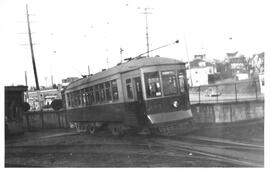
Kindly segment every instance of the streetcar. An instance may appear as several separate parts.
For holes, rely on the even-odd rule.
[[[190,106],[188,86],[186,75],[185,63],[175,59],[160,57],[138,57],[93,75],[82,78],[69,84],[64,91],[64,99],[68,119],[71,125],[77,128],[78,131],[87,131],[93,134],[99,129],[106,127],[115,135],[121,134],[128,130],[156,132],[164,134],[177,130],[181,132],[186,132],[192,127],[192,115]]]

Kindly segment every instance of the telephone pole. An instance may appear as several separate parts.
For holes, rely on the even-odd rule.
[[[40,90],[39,85],[37,73],[35,61],[34,54],[32,39],[30,26],[29,17],[28,9],[28,5],[26,3],[26,11],[27,19],[28,31],[30,46],[32,61],[34,73],[36,86],[36,90]]]
[[[34,53],[32,39],[30,26],[29,15],[28,10],[28,6],[26,3],[26,11],[27,21],[28,31],[30,46],[32,61],[34,73],[36,86],[37,95],[37,99],[39,104],[39,109],[42,110],[43,106],[43,102],[41,98],[40,89],[38,79],[36,67]]]
[[[151,8],[144,8],[144,12],[143,13],[141,13],[145,15],[146,27],[146,40],[147,44],[146,42],[147,50],[147,57],[149,57],[149,35],[148,28],[149,30],[148,23],[148,14],[152,14],[151,13],[147,11]]]
[[[25,102],[26,100],[28,103],[28,97],[29,99],[28,92],[28,88],[27,75],[27,71],[25,71],[25,84],[27,87],[25,99],[26,98]]]

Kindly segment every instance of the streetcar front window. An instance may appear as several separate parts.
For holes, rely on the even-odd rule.
[[[174,71],[164,71],[166,72],[162,72],[162,77],[163,87],[163,91],[165,96],[170,95],[177,94],[177,88],[176,75]]]
[[[144,74],[145,80],[146,93],[147,97],[148,98],[161,96],[162,95],[161,91],[161,87],[160,82],[159,72],[152,72],[150,73],[146,73]]]
[[[185,92],[185,75],[184,71],[178,71],[178,78],[179,82],[180,92]]]

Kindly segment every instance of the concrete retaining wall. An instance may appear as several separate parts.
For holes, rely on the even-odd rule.
[[[238,102],[211,104],[199,104],[191,105],[192,112],[195,122],[200,123],[217,123],[234,122],[243,120],[247,120],[264,117],[264,101],[247,101],[243,102]],[[60,128],[68,128],[69,126],[66,113],[65,111],[42,111],[37,112],[28,112],[24,113],[23,118],[23,127],[29,130],[47,129]]]
[[[195,122],[202,123],[217,123],[234,122],[243,120],[247,120],[264,117],[264,101],[246,101],[244,102],[232,102],[228,103],[208,104],[196,104],[191,106],[192,111]]]

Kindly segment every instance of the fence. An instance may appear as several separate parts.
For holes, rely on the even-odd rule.
[[[35,112],[25,112],[23,115],[23,127],[28,129],[29,130],[49,129],[56,128],[65,128],[69,127],[68,120],[67,122],[67,117],[65,111],[37,111]]]
[[[265,95],[261,92],[261,88],[260,83],[258,79],[252,79],[254,80],[249,80],[237,81],[229,83],[223,83],[211,85],[207,85],[195,87],[190,87],[189,92],[190,100],[191,104],[210,103],[218,103],[243,101],[258,100],[263,100]]]

